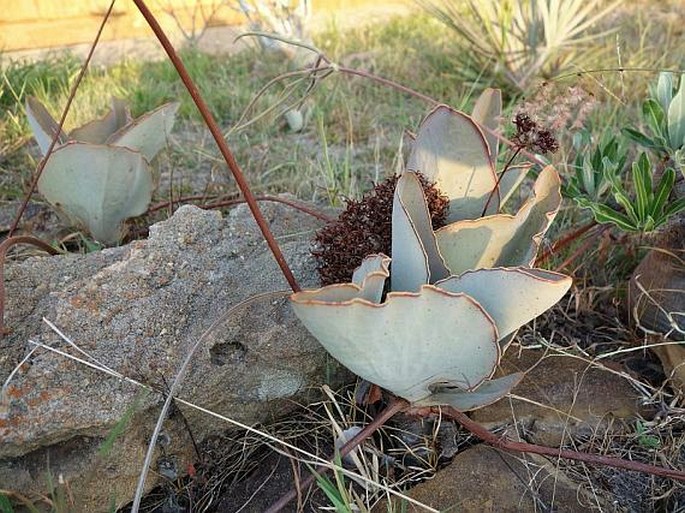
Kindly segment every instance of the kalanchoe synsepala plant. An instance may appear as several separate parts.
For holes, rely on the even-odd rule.
[[[499,190],[489,215],[480,216],[497,181],[492,158],[496,153],[472,117],[441,105],[428,115],[419,128],[408,163],[395,188],[392,217],[392,260],[383,254],[369,255],[355,272],[351,282],[292,294],[291,303],[296,315],[333,356],[358,375],[419,406],[448,404],[463,411],[485,406],[506,395],[523,376],[520,372],[492,380],[502,354],[518,328],[553,306],[569,289],[572,279],[561,274],[532,267],[542,237],[556,215],[561,201],[559,176],[550,165],[540,172],[532,196],[515,215],[496,214],[498,206],[510,190]],[[450,198],[450,223],[434,232],[422,186],[415,172],[421,171]],[[384,296],[388,280],[390,292]]]
[[[133,121],[129,111],[121,100],[113,99],[112,108],[106,116],[75,129],[67,135],[59,130],[57,145],[48,158],[38,183],[38,189],[48,202],[65,214],[72,222],[84,228],[98,241],[106,245],[118,244],[123,235],[123,224],[126,219],[143,214],[148,208],[156,180],[150,162],[164,146],[173,126],[174,116],[180,104],[176,103],[166,104]],[[59,126],[40,102],[29,96],[26,106],[27,116],[41,151],[44,156]]]

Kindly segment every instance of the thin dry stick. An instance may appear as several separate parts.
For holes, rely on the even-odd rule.
[[[349,75],[361,77],[381,84],[417,98],[434,106],[440,105],[442,103],[431,97],[401,84],[395,81],[370,73],[366,71],[339,65],[333,62],[315,47],[285,38],[276,34],[272,34],[260,32],[249,32],[241,35],[237,38],[248,36],[260,36],[269,37],[293,45],[302,47],[307,49],[318,55],[317,62],[323,62],[328,65],[330,70]],[[516,149],[520,147],[505,137],[501,134],[480,123],[477,123],[482,130],[496,137],[501,141],[512,148]],[[521,149],[519,153],[524,155],[533,162],[543,167],[548,164],[535,155],[525,149]],[[274,78],[265,86],[264,90],[279,81],[293,74],[299,74],[302,70],[286,73]],[[316,68],[304,71],[315,74],[325,70],[326,66],[317,66]],[[263,93],[261,90],[257,97]]]
[[[148,8],[143,0],[133,0],[169,57],[210,131],[253,215],[257,224],[285,278],[294,292],[300,291],[301,289],[287,263],[278,244],[269,227],[247,182],[241,169],[228,146],[215,120],[180,58],[154,16]]]
[[[174,200],[163,201],[152,206],[147,209],[146,215],[150,214],[168,207],[172,207],[179,202],[184,204],[193,201],[203,201],[214,200],[222,196],[215,194],[200,194],[198,195],[185,196]]]
[[[656,73],[666,71],[670,71],[676,74],[680,74],[685,73],[685,69],[668,70],[663,68],[639,67],[616,67],[612,68],[602,68],[587,70],[582,70],[559,75],[556,76],[549,79],[555,81],[562,80],[571,77],[578,77],[587,74],[593,74],[609,72],[618,73],[633,72]]]
[[[267,195],[255,195],[255,200],[260,201],[275,202],[284,204],[318,219],[326,223],[333,222],[335,219],[317,211],[302,203],[277,196]],[[230,206],[247,202],[244,198],[234,198],[204,204],[200,208],[216,208]],[[174,201],[176,203],[191,201],[213,199],[211,200],[219,199],[215,196],[199,195],[180,198]],[[147,211],[148,214],[167,207],[173,202],[165,201],[151,207]]]
[[[680,481],[685,481],[685,472],[615,457],[592,454],[569,450],[547,447],[529,443],[510,440],[493,434],[484,427],[471,419],[464,413],[451,407],[447,406],[441,408],[442,414],[455,420],[466,429],[486,443],[497,448],[512,452],[523,452],[574,460],[596,465],[603,465],[633,471],[641,472],[651,475],[669,478]]]
[[[380,483],[373,481],[367,477],[331,463],[325,459],[298,447],[284,440],[236,420],[215,412],[179,397],[174,397],[175,401],[196,411],[222,421],[272,442],[276,447],[282,447],[308,458],[310,462],[318,462],[323,465],[331,467],[347,476],[360,480],[369,485],[373,485],[410,503],[421,506],[421,503],[407,496]],[[120,373],[102,364],[86,353],[86,357],[82,358],[45,344],[29,340],[30,344],[79,363],[87,367],[106,374],[134,386],[162,394],[167,392],[142,383]],[[83,354],[83,351],[51,322],[43,317],[44,322],[63,340]]]
[[[610,229],[610,225],[602,225],[600,228],[592,233],[578,249],[571,255],[559,265],[555,269],[555,271],[560,272],[580,257],[585,254],[589,248],[593,246],[594,240],[599,237]]]
[[[542,253],[535,261],[535,266],[539,266],[555,253],[559,251],[599,224],[593,218],[593,220],[568,234],[554,243],[552,247]]]
[[[0,245],[0,339],[6,334],[4,323],[5,296],[4,275],[4,265],[7,252],[13,245],[20,244],[31,244],[47,252],[52,255],[61,254],[62,252],[56,249],[47,243],[35,237],[26,235],[22,236],[16,236],[5,239]]]
[[[386,78],[381,77],[365,71],[331,64],[335,70],[346,74],[363,77],[413,96],[434,105],[438,105],[442,102],[440,102],[424,94]],[[516,149],[520,147],[496,131],[493,130],[481,123],[477,123],[480,129],[492,135],[512,148]],[[522,148],[519,153],[524,155],[533,162],[543,167],[548,164],[541,160],[535,155]],[[328,62],[328,59],[324,59]]]
[[[55,147],[64,126],[65,121],[78,88],[86,72],[102,33],[106,23],[110,16],[116,0],[112,0],[109,7],[104,16],[92,45],[71,89],[58,124],[58,128],[53,135],[51,142],[46,152],[37,169],[29,190],[21,205],[17,214],[9,230],[8,234],[11,238],[19,223],[41,176],[48,160]]]
[[[160,433],[164,422],[177,390],[196,351],[204,342],[207,336],[211,333],[232,314],[238,309],[253,302],[268,297],[281,296],[285,295],[283,291],[269,292],[253,296],[233,306],[226,312],[217,318],[208,329],[204,331],[192,347],[181,364],[177,373],[167,393],[167,396],[161,411],[158,417],[157,423],[150,440],[139,479],[131,511],[134,513],[138,512],[143,495],[146,480]]]
[[[381,427],[393,416],[398,413],[407,409],[410,405],[406,400],[395,397],[393,397],[385,409],[356,435],[340,448],[339,453],[341,458],[350,452]],[[292,500],[297,497],[298,489],[293,489],[282,497],[275,503],[269,507],[266,513],[275,513],[279,512]],[[328,466],[319,466],[305,479],[301,483],[299,487],[302,491],[306,491],[311,485],[317,477],[330,470]]]

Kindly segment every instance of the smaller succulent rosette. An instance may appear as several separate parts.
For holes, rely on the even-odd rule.
[[[166,143],[173,126],[175,116],[180,104],[176,102],[166,104],[134,120],[123,101],[113,98],[111,110],[102,118],[90,122],[65,134],[43,105],[36,98],[28,97],[26,104],[27,117],[42,154],[46,154],[54,135],[57,134],[57,145],[48,158],[37,186],[44,198],[76,225],[85,229],[98,241],[106,245],[116,245],[122,237],[126,219],[143,214],[148,208],[157,179],[150,164]]]

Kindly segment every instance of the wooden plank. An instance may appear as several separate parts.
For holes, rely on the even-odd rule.
[[[0,23],[7,23],[43,20],[56,20],[66,18],[77,18],[94,15],[103,15],[109,6],[111,0],[0,0]],[[129,1],[116,1],[113,11],[116,14],[125,14],[132,6]]]
[[[0,0],[0,52],[7,52],[34,49],[46,49],[92,42],[111,0]],[[204,25],[215,26],[242,24],[246,21],[242,14],[223,0],[148,0],[147,4],[154,12],[165,31],[172,34],[179,34],[178,23],[187,31],[194,27],[199,31]],[[102,41],[148,37],[152,37],[151,31],[131,0],[118,0],[102,36]],[[313,12],[318,16],[322,13],[349,13],[358,8],[397,4],[406,4],[409,0],[311,0]]]
[[[0,21],[0,49],[4,52],[27,49],[48,48],[65,46],[92,41],[102,21],[102,14],[65,17],[8,21]],[[145,21],[137,11],[129,9],[116,12],[108,21],[102,35],[102,41],[153,36]],[[172,16],[158,10],[155,13],[164,30],[172,32],[178,31],[177,23],[188,29],[193,26],[193,9],[177,9]],[[223,9],[214,16],[209,25],[233,25],[244,22],[244,18],[232,9]],[[205,23],[201,13],[196,13],[195,26],[199,28]]]

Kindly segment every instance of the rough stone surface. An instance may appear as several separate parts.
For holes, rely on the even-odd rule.
[[[423,482],[410,490],[407,495],[439,511],[451,511],[463,513],[511,513],[549,511],[560,513],[588,512],[593,504],[576,485],[546,459],[537,455],[512,455],[481,443],[457,455],[451,464],[437,473],[433,479]],[[385,500],[373,509],[374,513],[390,511],[424,512],[424,508],[406,503],[406,511],[399,500],[393,499],[395,509],[389,509]]]
[[[658,248],[650,250],[631,276],[629,291],[629,305],[631,317],[647,334],[647,343],[661,361],[666,375],[675,390],[685,397],[685,313],[685,266],[682,259],[685,254],[685,217],[680,216],[658,240]],[[671,344],[663,345],[670,338]]]
[[[523,380],[512,392],[527,401],[514,398],[503,400],[471,413],[472,418],[492,430],[517,422],[521,433],[531,442],[553,447],[557,447],[570,439],[590,435],[604,429],[615,429],[623,427],[623,422],[638,415],[649,415],[649,411],[641,407],[639,396],[627,379],[577,358],[566,356],[548,356],[540,363],[543,353],[537,350],[523,350],[520,355],[510,349],[505,355],[501,366],[504,374],[516,371],[528,371]]]
[[[197,351],[178,394],[181,398],[246,424],[268,421],[289,411],[295,402],[307,400],[315,386],[340,378],[340,369],[292,315],[284,295],[271,295],[240,304],[257,294],[289,289],[246,207],[237,207],[224,219],[220,214],[185,205],[168,220],[151,227],[149,239],[87,255],[34,258],[6,265],[7,307],[5,325],[13,331],[0,341],[0,377],[3,382],[31,348],[29,339],[42,342],[72,354],[78,354],[40,321],[43,316],[52,321],[92,358],[126,376],[162,391],[171,383],[183,359],[206,330],[216,323]],[[146,448],[164,397],[40,348],[12,377],[0,404],[0,488],[12,489],[32,497],[45,490],[48,471],[56,481],[67,483],[76,503],[73,510],[87,512],[109,511],[110,504],[122,505],[132,498]],[[165,446],[158,448],[154,470],[164,466],[182,475],[188,463],[196,459],[183,417],[197,440],[232,427],[228,423],[180,405],[165,423]],[[273,202],[263,209],[298,280],[304,286],[316,285],[313,264],[308,255],[309,240],[319,223],[312,218]],[[108,449],[103,443],[121,419],[128,421]],[[147,484],[149,489],[160,480],[153,470]]]

